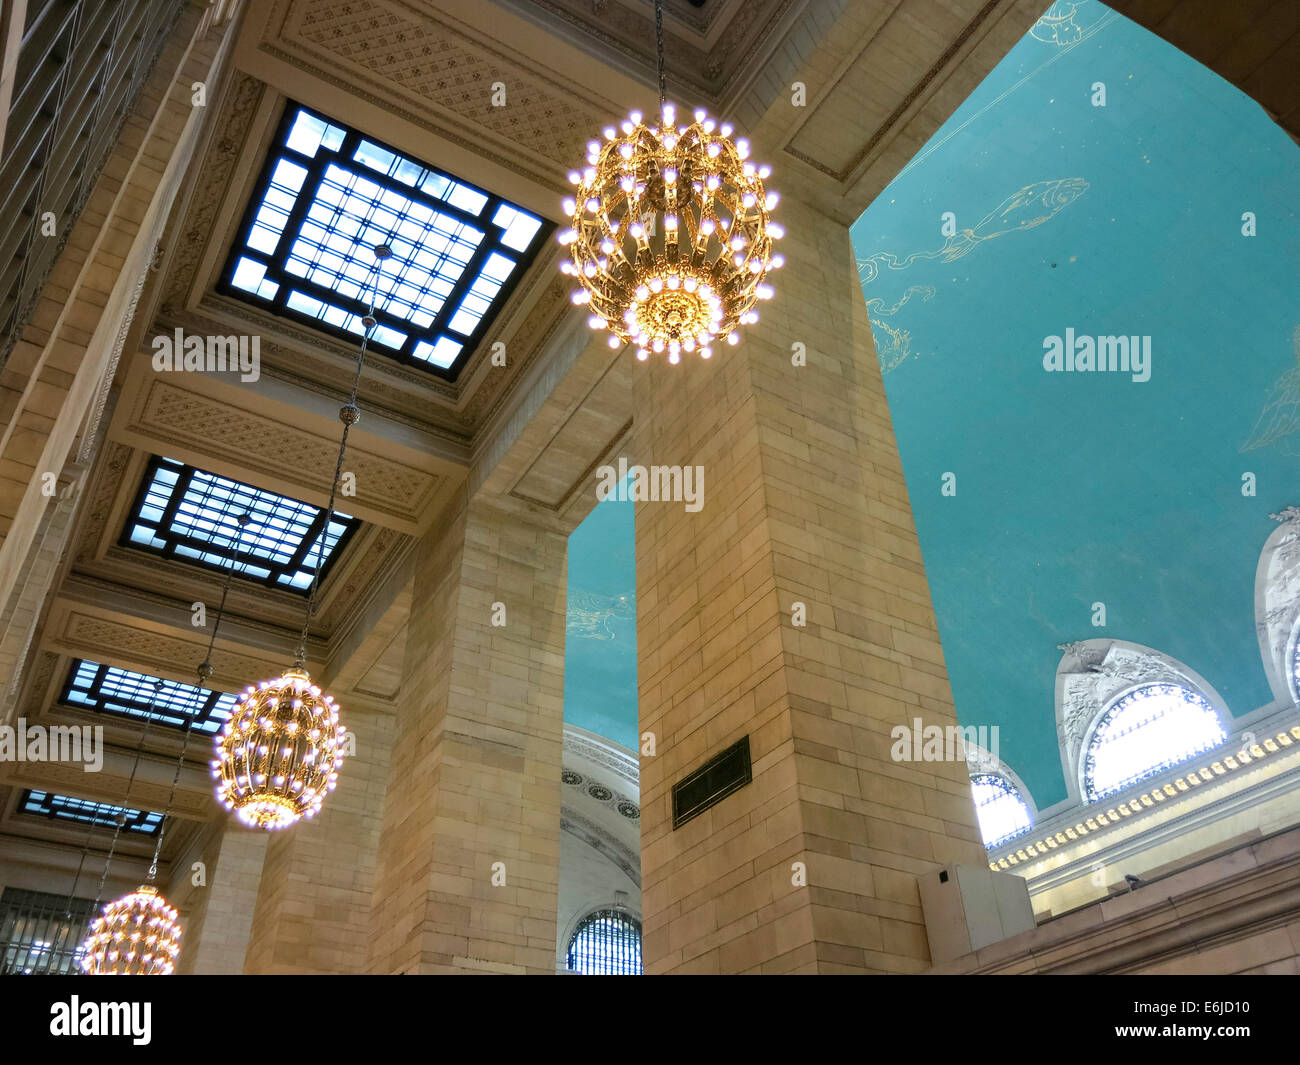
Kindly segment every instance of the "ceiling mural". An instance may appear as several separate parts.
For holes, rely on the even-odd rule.
[[[1061,644],[1097,638],[1121,639],[1159,650],[1199,671],[1238,717],[1273,701],[1255,632],[1255,578],[1261,550],[1277,524],[1269,516],[1300,500],[1300,306],[1296,300],[1300,237],[1293,196],[1300,178],[1300,150],[1254,101],[1181,52],[1094,0],[1055,3],[859,219],[851,231],[961,723],[1000,726],[1002,760],[1023,779],[1039,809],[1066,799],[1052,697]]]
[[[569,537],[568,580],[564,683],[564,716],[566,724],[576,725],[635,751],[638,747],[635,581],[634,503],[611,498],[599,503]]]

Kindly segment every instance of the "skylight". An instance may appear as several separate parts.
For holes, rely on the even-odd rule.
[[[197,469],[174,460],[155,456],[151,460],[120,543],[221,570],[228,569],[239,532],[236,518],[246,512],[251,519],[240,540],[235,574],[306,594],[315,572],[326,517],[323,509]],[[357,527],[360,520],[336,511],[324,538],[323,575]]]
[[[17,812],[41,815],[54,819],[90,824],[110,829],[116,827],[119,816],[125,814],[122,832],[153,836],[157,834],[163,820],[163,813],[140,810],[30,789],[23,792]]]
[[[1178,685],[1154,684],[1131,691],[1113,703],[1098,722],[1088,746],[1085,767],[1085,790],[1088,801],[1105,797],[1189,759],[1224,742],[1227,735],[1215,710],[1199,695]]]
[[[238,699],[235,695],[205,689],[164,679],[155,695],[155,685],[160,678],[86,660],[75,660],[72,665],[61,698],[63,704],[183,729],[194,714],[193,732],[214,735],[229,716]]]
[[[373,247],[388,243],[393,253],[383,269],[370,344],[383,353],[454,378],[553,226],[535,215],[293,103],[289,105],[227,262],[223,290],[275,312],[354,340],[360,339],[376,280]]]
[[[986,849],[992,849],[1025,832],[1032,826],[1032,820],[1029,809],[1014,786],[1002,776],[991,774],[982,774],[971,779],[971,786],[981,835]]]

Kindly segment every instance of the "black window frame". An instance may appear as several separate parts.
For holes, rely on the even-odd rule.
[[[43,789],[27,788],[21,794],[16,812],[22,815],[83,826],[92,825],[106,829],[117,828],[117,814],[124,812],[128,815],[122,826],[122,832],[152,838],[157,836],[165,819],[162,813],[69,796]],[[43,799],[33,798],[38,791]]]
[[[384,189],[414,200],[486,233],[431,325],[421,329],[376,307],[376,323],[408,334],[400,352],[371,340],[371,350],[454,383],[522,279],[558,227],[550,219],[397,148],[342,121],[293,100],[287,100],[277,130],[250,195],[215,290],[292,322],[314,328],[356,346],[361,336],[286,306],[290,287],[363,317],[369,312],[369,304],[285,271],[288,253],[317,194],[329,164],[355,170]],[[445,369],[411,354],[420,341],[435,342],[439,336],[459,337],[446,327],[490,254],[496,250],[511,257],[517,264],[470,336],[464,338],[457,359]],[[352,155],[363,140],[486,197],[487,203],[477,216],[357,162]],[[278,162],[285,158],[308,171],[273,254],[250,248],[248,241]],[[288,146],[288,138],[300,110],[345,131],[345,139],[336,151],[320,146],[312,159]],[[542,222],[527,248],[522,252],[499,243],[493,236],[492,217],[501,204],[527,213]],[[267,265],[266,277],[280,284],[275,296],[269,300],[232,285],[238,261],[244,256]]]
[[[87,659],[76,658],[72,661],[59,698],[61,704],[72,709],[104,714],[122,720],[183,730],[192,716],[191,732],[211,736],[219,732],[226,719],[214,716],[225,701],[230,711],[238,703],[238,697],[228,693],[177,682]],[[193,692],[203,692],[204,696],[197,709],[183,715],[164,702],[151,699],[144,702],[119,695],[106,695],[100,689],[112,670],[132,675],[151,685],[159,680],[163,682],[162,696],[170,687],[176,695],[176,699],[194,705]],[[94,677],[89,688],[78,684],[77,679],[83,665],[95,668]],[[92,698],[83,701],[73,698],[74,691],[84,692]],[[133,711],[114,709],[110,702],[133,706]]]
[[[311,587],[298,588],[289,583],[276,580],[277,575],[291,574],[315,566],[307,560],[325,524],[325,509],[275,492],[159,455],[151,455],[118,541],[119,546],[154,556],[200,567],[208,571],[226,573],[231,567],[229,563],[220,565],[177,553],[177,545],[234,558],[235,576],[262,586],[306,597]],[[173,534],[169,527],[196,473],[215,477],[263,496],[274,496],[316,510],[316,515],[288,563],[282,563],[245,548],[235,552],[235,538],[218,543]],[[156,538],[164,540],[167,546],[160,549],[131,539],[132,529],[145,521],[141,514],[156,472],[164,466],[175,467],[180,475],[172,490],[162,517],[156,525]],[[321,585],[361,525],[361,519],[334,511],[332,520],[344,524],[345,529],[321,565],[316,584]],[[243,572],[249,564],[271,571],[265,576]]]

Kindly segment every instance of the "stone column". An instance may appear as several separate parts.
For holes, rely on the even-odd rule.
[[[340,721],[355,738],[355,752],[346,757],[337,786],[316,817],[269,835],[244,971],[253,974],[359,973],[365,970],[369,942],[371,893],[393,731],[393,715],[369,710],[341,699]]]
[[[187,861],[177,867],[168,899],[189,911],[182,919],[182,950],[177,970],[179,974],[212,975],[236,975],[243,972],[268,840],[267,834],[243,827],[233,818],[221,825],[196,860],[203,862],[203,884],[195,885],[193,865]]]
[[[640,724],[655,737],[655,756],[642,756],[642,859],[646,972],[912,972],[927,966],[928,949],[914,876],[944,861],[983,862],[965,764],[892,762],[890,728],[922,717],[926,725],[956,723],[923,565],[846,227],[787,198],[780,209],[787,266],[773,278],[777,293],[736,348],[718,344],[711,362],[688,356],[676,367],[659,358],[636,368],[636,454],[640,463],[704,467],[704,508],[695,514],[669,501],[636,504]],[[670,792],[674,783],[746,734],[752,747],[753,781],[674,832]],[[806,626],[794,625],[796,603],[805,604]],[[808,365],[792,364],[802,344]]]
[[[460,502],[457,512],[427,535],[418,548],[404,678],[374,894],[371,971],[381,973],[436,973],[470,971],[549,973],[554,971],[561,791],[566,536],[494,505],[485,492]]]

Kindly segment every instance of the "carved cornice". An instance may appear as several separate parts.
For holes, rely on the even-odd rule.
[[[566,723],[563,732],[563,752],[610,770],[624,785],[639,792],[639,762],[636,754],[589,731]]]
[[[591,776],[566,767],[562,772],[562,781],[568,788],[609,809],[631,822],[640,822],[640,806],[634,798],[624,795],[611,786]]]
[[[231,406],[205,394],[191,391],[159,375],[147,381],[133,410],[127,412],[127,427],[152,439],[186,445],[202,452],[219,451],[237,455],[241,463],[276,480],[288,471],[293,471],[294,479],[322,496],[328,495],[337,456],[338,441],[285,423],[281,420]],[[443,483],[443,477],[355,447],[348,453],[348,468],[363,491],[366,507],[416,525]]]
[[[141,551],[116,546],[117,529],[106,528],[115,511],[114,501],[134,494],[139,485],[123,480],[131,471],[134,448],[109,439],[94,474],[94,492],[83,509],[72,571],[83,585],[100,588],[105,604],[121,596],[124,585],[134,598],[170,611],[184,612],[196,600],[214,604],[221,593],[221,574],[178,561],[165,561]],[[345,626],[347,618],[366,608],[370,591],[380,586],[395,566],[400,566],[414,541],[396,530],[364,524],[336,566],[326,578],[313,624],[313,634],[322,633],[331,639]],[[231,585],[227,607],[228,617],[242,618],[272,634],[291,633],[301,625],[303,598],[292,592],[235,581]],[[108,538],[110,544],[101,556],[99,547]]]
[[[640,855],[613,836],[600,825],[564,805],[561,812],[561,830],[569,833],[596,850],[618,867],[637,887],[641,887]]]
[[[259,80],[235,69],[225,98],[219,125],[198,170],[198,179],[188,204],[180,238],[169,258],[163,305],[182,306],[194,282],[199,264],[211,240],[219,209],[230,187],[233,173],[253,126],[252,118],[260,105],[266,86]]]
[[[506,54],[487,40],[475,39],[443,13],[394,0],[293,0],[277,4],[266,25],[277,28],[277,39],[261,41],[260,49],[368,100],[544,186],[561,189],[557,179],[574,158],[583,158],[585,141],[609,119],[623,110],[611,102],[594,105],[599,96],[590,89],[562,83],[522,55]],[[493,82],[507,83],[510,106],[493,108],[491,98]],[[398,105],[399,96],[422,106],[411,113]],[[538,161],[532,166],[523,165],[526,157]]]
[[[706,41],[727,5],[716,1],[700,9],[684,4],[668,4],[664,39],[665,65],[671,91],[678,98],[697,96],[716,106],[733,91],[746,63],[781,26],[792,8],[806,0],[746,0],[730,7],[730,17],[717,32],[711,46]],[[623,70],[632,70],[651,85],[655,76],[655,23],[650,4],[640,8],[605,0],[502,0],[507,5],[527,17],[560,25],[570,39],[600,53]],[[673,21],[689,27],[700,41],[699,45],[670,29]],[[545,14],[545,20],[536,17],[537,9]]]
[[[111,440],[106,440],[95,468],[92,473],[94,489],[83,509],[80,527],[76,542],[74,565],[87,564],[94,559],[105,527],[110,517],[113,504],[134,451],[130,446]]]
[[[101,661],[106,657],[136,664],[140,671],[158,675],[186,677],[203,658],[207,645],[207,635],[196,630],[196,639],[190,640],[72,609],[58,638],[61,643],[80,657]],[[237,691],[265,677],[269,664],[280,661],[275,656],[253,657],[218,645],[213,648],[209,659],[213,667],[212,687],[230,691]]]

